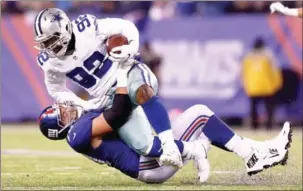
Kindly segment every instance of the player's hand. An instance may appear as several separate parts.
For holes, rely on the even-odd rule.
[[[132,45],[128,44],[130,45],[124,45],[117,47],[113,48],[110,53],[110,59],[115,62],[124,62],[135,55],[136,52],[135,51]],[[120,53],[115,53],[118,52]]]
[[[280,13],[285,14],[286,8],[284,5],[279,2],[274,2],[276,3],[272,3],[270,6],[270,9],[271,13],[279,12]]]

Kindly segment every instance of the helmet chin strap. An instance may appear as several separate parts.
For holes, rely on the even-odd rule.
[[[77,115],[78,113],[77,119],[80,118],[84,110],[83,109],[81,106],[78,106],[77,109]]]

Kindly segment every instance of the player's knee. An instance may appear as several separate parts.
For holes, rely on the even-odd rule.
[[[201,104],[197,104],[193,106],[189,109],[191,109],[193,113],[196,113],[200,115],[204,115],[209,117],[215,114],[214,113],[214,112],[207,107],[206,105]]]
[[[132,146],[133,148],[138,154],[143,155],[147,155],[149,153],[151,146],[152,148],[152,143],[151,143],[147,141],[149,139],[143,139],[145,140],[141,141],[134,142]]]
[[[152,98],[155,94],[153,89],[148,85],[144,84],[145,85],[140,86],[137,91],[136,94],[136,102],[140,105],[144,104],[146,102]]]
[[[147,173],[142,173],[141,175],[141,179],[140,177],[141,181],[142,181],[149,184],[159,184],[163,183],[168,179],[163,179],[161,175],[159,174],[151,173],[147,171],[145,172]]]

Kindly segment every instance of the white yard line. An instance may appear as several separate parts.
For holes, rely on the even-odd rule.
[[[212,171],[209,173],[220,174],[239,174],[239,172],[235,171],[225,171],[215,170],[217,171]]]

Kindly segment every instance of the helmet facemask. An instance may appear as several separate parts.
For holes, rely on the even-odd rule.
[[[51,57],[59,57],[64,56],[67,50],[69,43],[70,39],[71,41],[71,35],[70,37],[64,36],[58,32],[55,32],[55,33],[39,40],[36,40],[36,43],[38,43],[38,45],[34,47],[39,50],[48,54],[50,58]]]
[[[58,125],[64,129],[65,128],[73,124],[78,118],[81,114],[83,110],[82,107],[71,102],[64,102],[62,103],[55,103],[53,107],[58,111],[57,115],[58,119]]]

